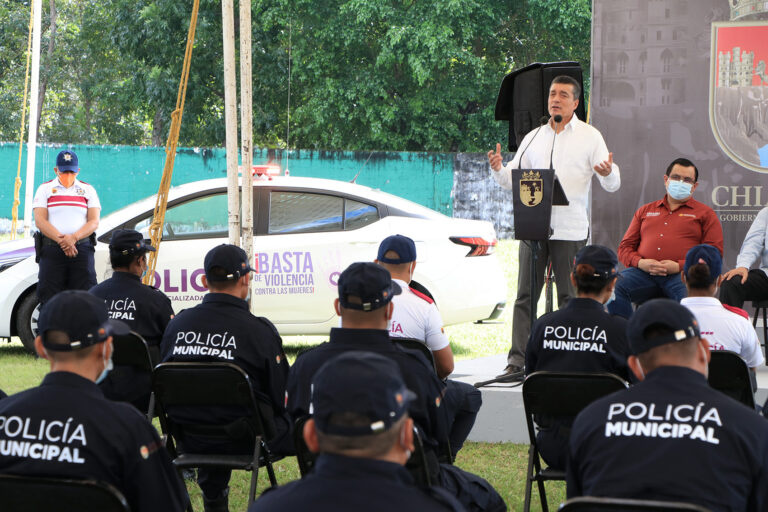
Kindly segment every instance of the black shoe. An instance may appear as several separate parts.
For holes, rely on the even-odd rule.
[[[203,499],[204,509],[205,512],[229,512],[228,505],[228,500],[229,488],[227,487],[217,498],[213,499],[208,499],[204,493],[202,494]]]
[[[498,374],[496,378],[504,378],[504,382],[510,382],[519,381],[523,380],[524,376],[524,368],[520,366],[511,364],[507,365],[502,374]]]

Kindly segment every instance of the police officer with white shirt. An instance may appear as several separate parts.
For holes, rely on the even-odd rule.
[[[768,422],[752,410],[710,387],[706,381],[710,353],[708,341],[701,337],[698,322],[687,308],[670,299],[653,299],[640,306],[628,323],[627,335],[633,355],[629,359],[629,366],[640,382],[630,388],[597,400],[578,415],[572,429],[570,441],[570,457],[567,472],[567,494],[569,498],[581,495],[689,502],[703,506],[712,511],[733,511],[756,512],[768,510]]]
[[[384,238],[379,247],[376,262],[388,270],[392,277],[392,281],[400,287],[401,293],[391,298],[394,306],[389,325],[390,337],[415,339],[425,343],[432,353],[439,378],[445,379],[447,389],[444,402],[450,424],[449,439],[452,455],[454,459],[471,431],[478,413],[482,405],[482,393],[470,384],[448,379],[454,368],[454,359],[448,336],[444,333],[441,316],[433,300],[428,296],[409,286],[415,270],[417,256],[415,243],[411,238],[398,234]]]
[[[525,369],[527,375],[537,371],[584,372],[606,372],[613,373],[629,381],[629,369],[626,362],[629,352],[626,336],[626,320],[622,317],[610,315],[603,306],[610,298],[617,279],[617,269],[618,261],[615,253],[606,247],[598,245],[587,245],[576,254],[571,280],[577,294],[564,307],[539,318],[534,325],[527,347]],[[574,417],[556,418],[535,418],[538,426],[537,443],[541,456],[550,467],[564,469],[566,465],[569,432]]]
[[[34,197],[33,204],[35,224],[39,232],[36,236],[37,255],[39,266],[37,293],[38,298],[42,304],[60,291],[67,289],[78,289],[87,290],[97,283],[93,256],[95,239],[91,236],[98,227],[101,206],[95,190],[92,186],[75,178],[79,171],[77,155],[73,151],[65,150],[57,154],[55,171],[58,177],[39,186]]]
[[[748,319],[733,310],[732,306],[725,307],[715,296],[722,265],[721,253],[713,246],[702,244],[693,247],[687,253],[684,266],[683,279],[688,291],[688,297],[681,300],[681,304],[688,308],[698,320],[702,335],[708,340],[711,350],[728,350],[739,354],[753,371],[764,362],[761,346],[756,332]]]
[[[36,353],[50,362],[50,371],[39,386],[0,400],[0,474],[6,474],[98,480],[113,485],[126,497],[132,511],[183,511],[188,503],[187,493],[155,429],[142,414],[129,405],[107,400],[94,382],[100,380],[111,368],[112,335],[128,333],[127,325],[109,318],[103,301],[86,291],[63,291],[44,304],[39,317],[39,335],[35,341]]]
[[[160,361],[159,346],[166,327],[174,315],[170,299],[161,291],[142,283],[141,279],[147,269],[147,253],[156,249],[146,243],[140,232],[134,230],[120,229],[113,233],[109,245],[110,261],[113,271],[112,276],[89,290],[91,294],[104,299],[111,318],[123,321],[135,332],[142,336],[148,345],[153,366]],[[140,373],[135,367],[118,365],[100,385],[106,397],[110,399],[130,402],[140,410],[146,412],[151,389],[150,373]]]
[[[265,419],[267,430],[274,429],[274,435],[267,442],[274,454],[292,454],[291,422],[285,410],[285,393],[289,367],[282,345],[282,341],[275,327],[268,319],[251,315],[246,299],[249,289],[251,268],[244,250],[234,245],[222,244],[210,250],[205,257],[203,283],[209,290],[202,303],[175,316],[166,329],[161,344],[162,361],[202,361],[231,363],[240,367],[249,375],[256,398],[268,405],[261,412],[273,415]],[[228,486],[231,470],[216,468],[198,468],[198,482],[203,492],[205,511],[228,511]],[[217,453],[230,447],[236,454],[253,447],[253,439],[244,439],[241,446],[210,446]],[[173,413],[178,421],[183,421],[183,416],[188,415],[191,420],[199,420],[199,412],[192,410]],[[222,422],[233,416],[232,411],[221,410],[219,415]],[[187,449],[198,441],[186,439]],[[204,450],[205,442],[193,449]],[[205,417],[211,417],[211,413],[206,410]]]

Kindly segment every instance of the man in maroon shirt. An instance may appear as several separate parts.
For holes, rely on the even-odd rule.
[[[723,237],[721,225],[714,211],[709,207],[693,199],[692,195],[698,184],[698,170],[690,160],[679,157],[668,166],[664,179],[667,194],[660,200],[645,204],[637,210],[629,227],[618,247],[618,258],[627,268],[621,272],[615,288],[615,299],[608,304],[608,312],[628,318],[633,314],[632,303],[641,303],[652,298],[664,296],[678,301],[688,295],[679,274],[684,264],[687,251],[695,245],[706,244],[714,246],[723,254]]]

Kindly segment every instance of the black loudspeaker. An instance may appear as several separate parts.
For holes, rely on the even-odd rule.
[[[556,76],[565,75],[572,77],[581,85],[581,92],[576,113],[579,119],[585,120],[586,107],[584,99],[583,76],[580,63],[571,61],[549,63],[535,63],[514,71],[503,78],[495,108],[495,119],[509,121],[509,130],[508,151],[516,151],[524,136],[530,131],[538,126],[539,120],[542,116],[548,116],[547,103],[550,84]]]

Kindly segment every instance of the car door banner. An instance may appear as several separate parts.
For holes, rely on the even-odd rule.
[[[724,270],[732,268],[747,231],[759,210],[768,205],[768,56],[768,0],[593,0],[591,96],[591,123],[600,130],[621,171],[621,189],[615,193],[607,193],[599,187],[593,187],[592,210],[592,241],[616,249],[639,206],[664,197],[663,175],[670,162],[680,156],[692,160],[699,170],[698,186],[692,197],[715,209],[723,228],[725,247]]]

